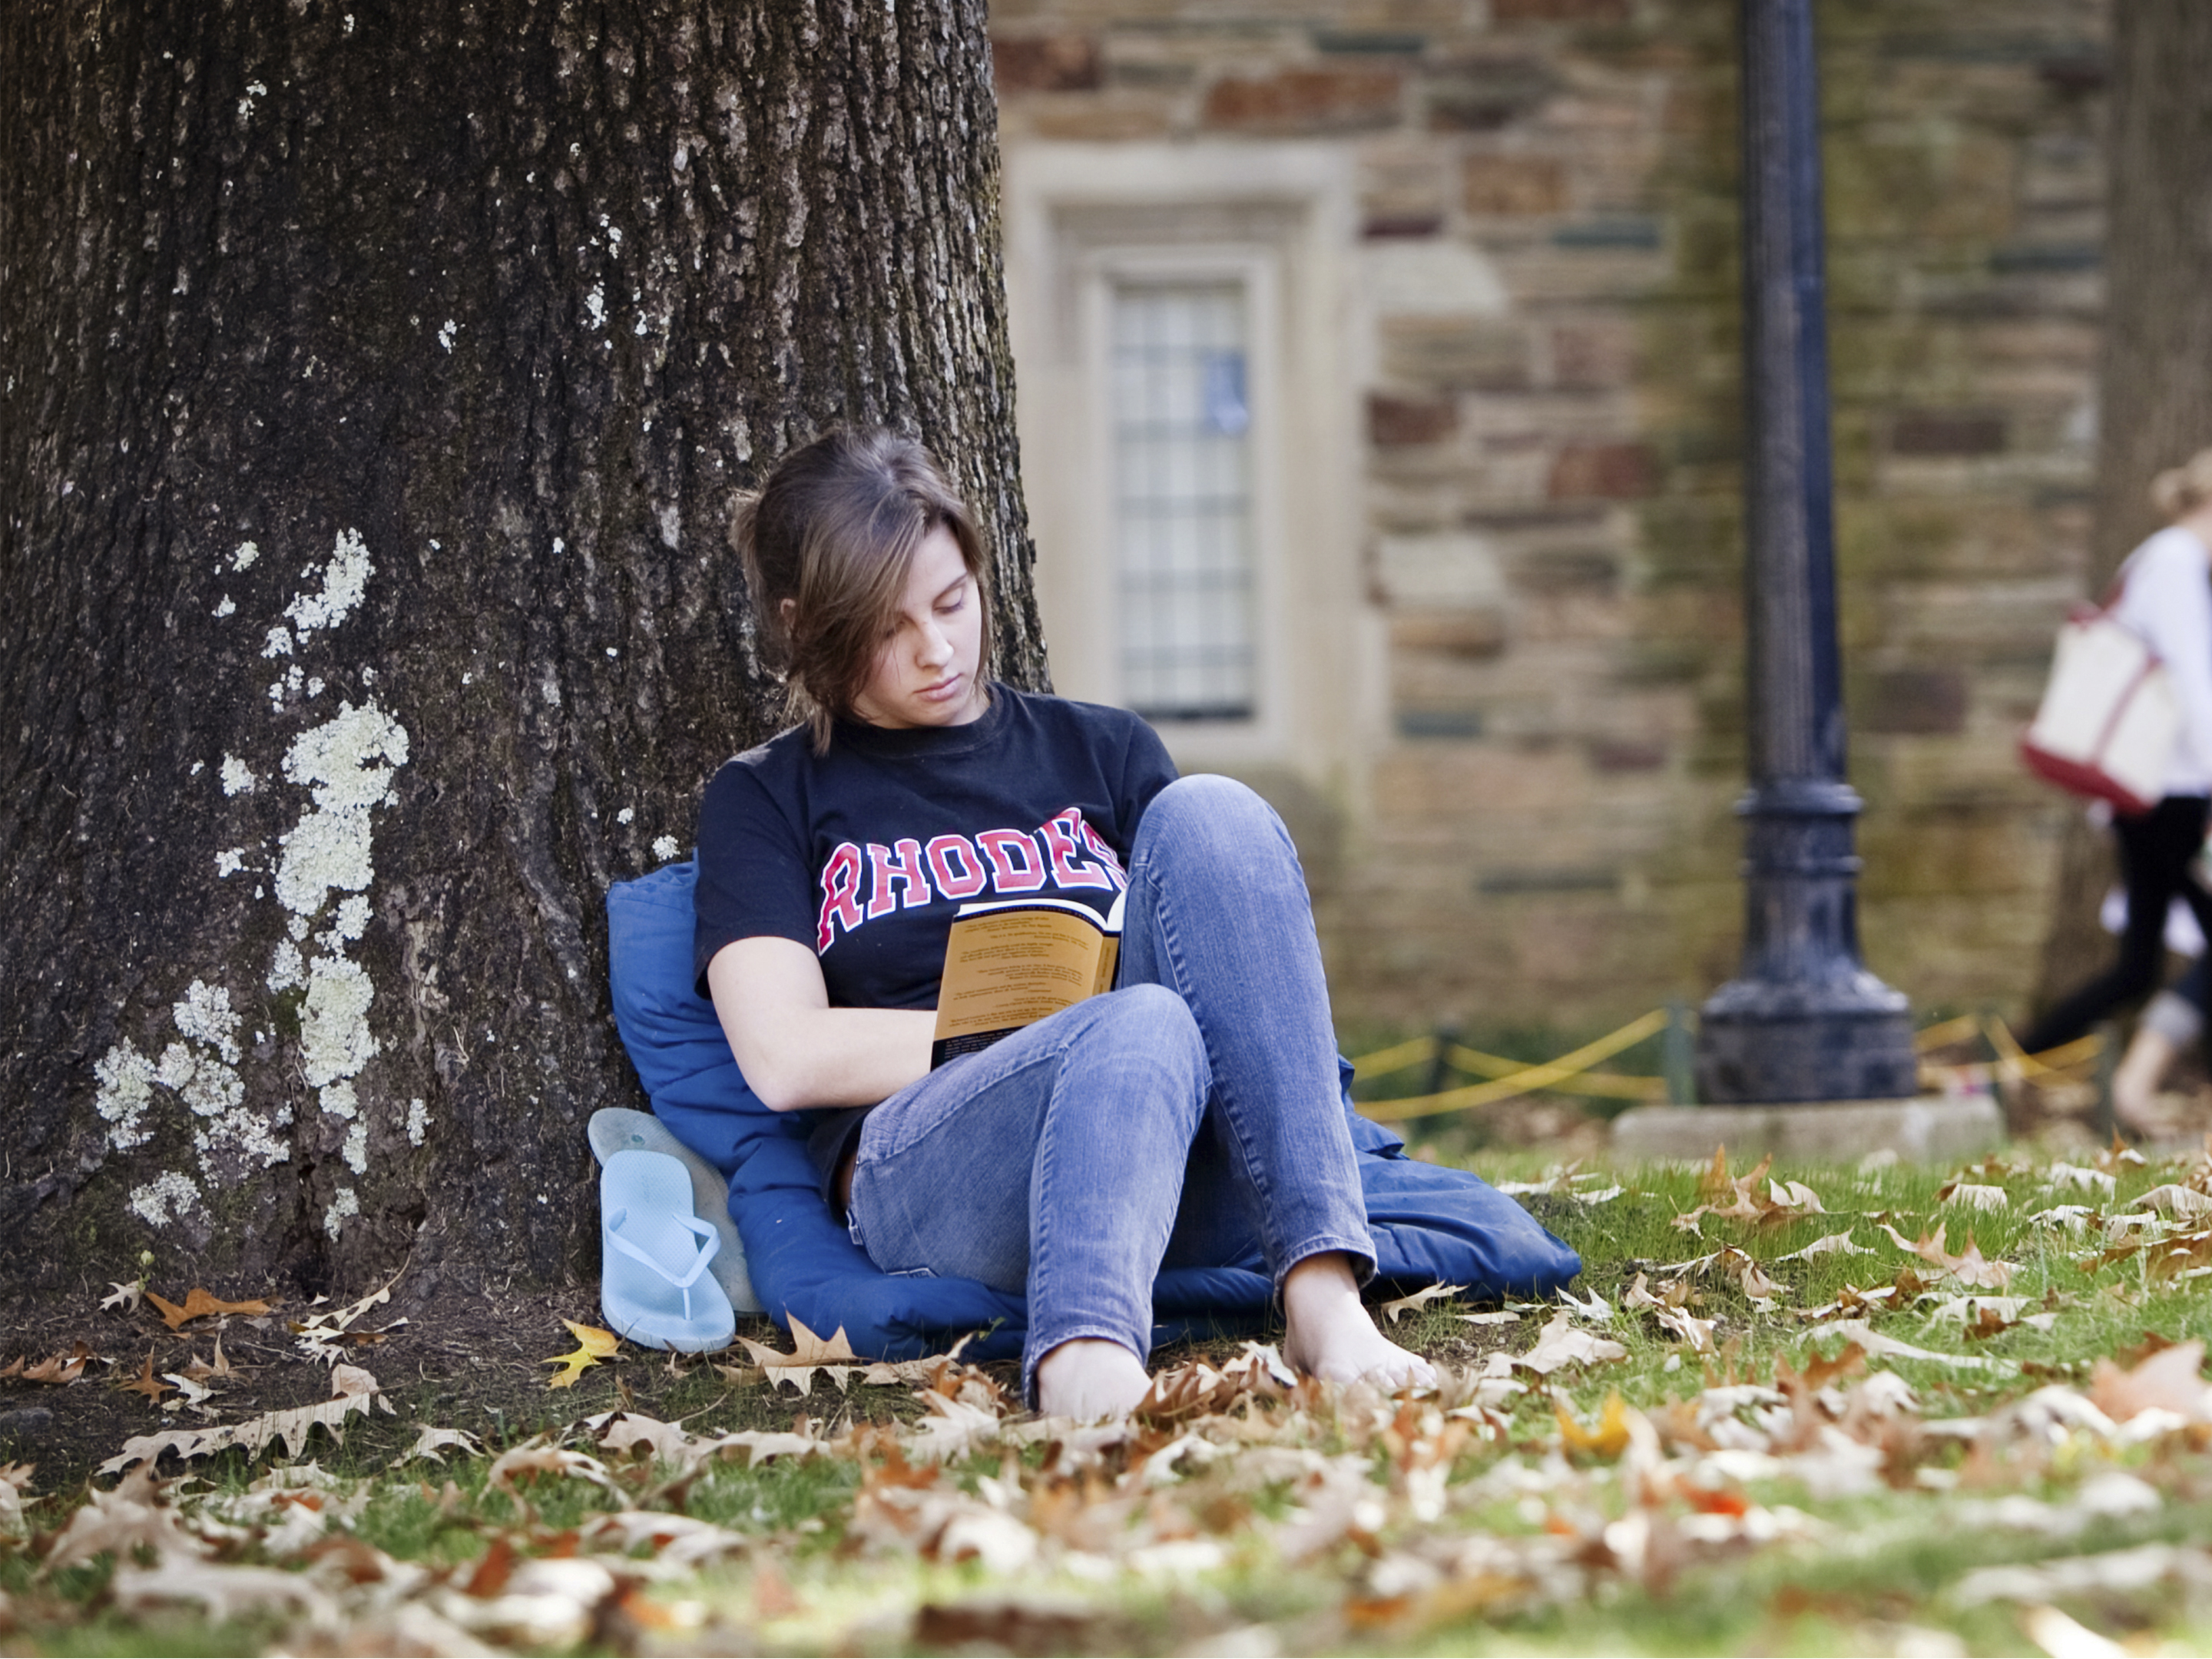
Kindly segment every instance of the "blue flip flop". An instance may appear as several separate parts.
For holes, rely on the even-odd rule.
[[[615,1332],[643,1346],[693,1352],[726,1348],[733,1338],[735,1318],[729,1297],[707,1270],[720,1246],[714,1227],[693,1215],[691,1179],[678,1159],[654,1152],[624,1150],[606,1159],[600,1182],[603,1246],[602,1309]]]
[[[587,1139],[596,1158],[601,1163],[623,1150],[652,1151],[676,1158],[690,1173],[692,1192],[691,1213],[714,1224],[721,1243],[709,1270],[728,1297],[734,1310],[741,1316],[760,1315],[766,1310],[750,1279],[744,1247],[730,1212],[728,1177],[678,1139],[652,1114],[630,1109],[606,1108],[594,1111],[587,1125]]]

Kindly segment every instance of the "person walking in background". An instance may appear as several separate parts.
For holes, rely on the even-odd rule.
[[[2176,896],[2187,902],[2206,936],[2212,939],[2212,898],[2192,872],[2212,811],[2212,447],[2154,479],[2152,501],[2169,524],[2132,551],[2119,570],[2120,594],[2109,614],[2147,641],[2166,668],[2183,718],[2159,801],[2148,812],[2112,819],[2127,902],[2127,916],[2117,963],[2043,1014],[2022,1041],[2032,1054],[2076,1041],[2106,1017],[2149,994],[2161,979],[2166,912]]]

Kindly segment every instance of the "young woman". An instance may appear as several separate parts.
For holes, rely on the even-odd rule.
[[[2212,794],[2212,448],[2154,478],[2150,497],[2169,525],[2139,544],[2120,568],[2121,592],[2112,615],[2149,642],[2166,670],[2182,713],[2181,731],[2163,783],[2163,797],[2148,813],[2112,821],[2129,908],[2118,963],[2042,1015],[2022,1042],[2030,1053],[2058,1047],[2086,1034],[2096,1023],[2152,991],[2161,979],[2166,921],[2172,901],[2179,896],[2191,906],[2207,938],[2212,939],[2212,899],[2191,872],[2205,841]],[[2164,1067],[2149,1044],[2128,1072],[2125,1087],[2116,1078],[2116,1106],[2132,1127],[2143,1127],[2148,1090],[2138,1086],[2145,1072]]]
[[[988,561],[970,515],[921,446],[890,434],[830,434],[785,458],[735,529],[770,659],[781,667],[805,721],[718,771],[701,809],[696,953],[698,969],[747,1083],[773,1110],[825,1110],[810,1143],[825,1195],[884,1272],[963,1275],[1028,1297],[1024,1388],[1045,1413],[1091,1418],[1127,1413],[1146,1393],[1152,1279],[1162,1266],[1231,1262],[1258,1243],[1285,1309],[1286,1360],[1305,1373],[1395,1387],[1434,1380],[1425,1361],[1382,1338],[1358,1297],[1375,1257],[1338,1087],[1333,1025],[1303,875],[1281,823],[1249,790],[1218,776],[1179,780],[1156,735],[1127,712],[1018,692],[989,679]],[[948,928],[961,902],[1042,891],[1107,910],[1127,890],[1119,988],[931,1070],[933,1015]]]

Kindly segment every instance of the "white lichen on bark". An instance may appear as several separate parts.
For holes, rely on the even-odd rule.
[[[312,797],[298,823],[281,836],[273,884],[290,936],[279,941],[265,984],[271,994],[303,986],[299,1067],[325,1114],[349,1122],[340,1155],[356,1176],[367,1171],[369,1131],[353,1082],[380,1048],[368,1021],[375,991],[366,969],[346,956],[346,945],[363,938],[374,913],[366,892],[373,878],[372,812],[391,800],[393,773],[409,759],[408,732],[371,698],[359,707],[343,702],[336,716],[295,737],[281,761],[283,778]],[[265,1116],[246,1109],[237,1012],[227,989],[195,979],[170,1011],[178,1036],[153,1062],[125,1037],[95,1064],[95,1107],[113,1151],[138,1147],[153,1137],[146,1120],[156,1086],[173,1093],[186,1108],[202,1178],[218,1187],[239,1179],[246,1167],[287,1161],[292,1149],[276,1132],[295,1121],[289,1104]],[[296,594],[269,633],[264,656],[290,655],[314,633],[336,627],[361,605],[374,565],[358,532],[340,531],[315,591]],[[132,1191],[128,1207],[154,1226],[167,1226],[204,1206],[204,1188],[182,1171],[167,1170]],[[252,793],[260,781],[246,761],[226,752],[219,773],[226,797]],[[341,1188],[323,1220],[331,1237],[360,1207],[354,1188]],[[303,682],[296,665],[269,690],[278,710]],[[300,948],[335,894],[343,894],[308,957]],[[244,867],[243,847],[216,854],[219,878]],[[259,550],[246,541],[230,557],[234,570],[252,564]],[[419,1143],[420,1102],[408,1118],[409,1138]]]

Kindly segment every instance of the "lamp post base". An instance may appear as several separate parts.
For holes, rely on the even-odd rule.
[[[1697,1099],[1706,1104],[1909,1099],[1919,1094],[1918,1069],[1907,998],[1863,971],[1842,986],[1794,987],[1741,979],[1721,988],[1700,1011],[1696,1072]]]

